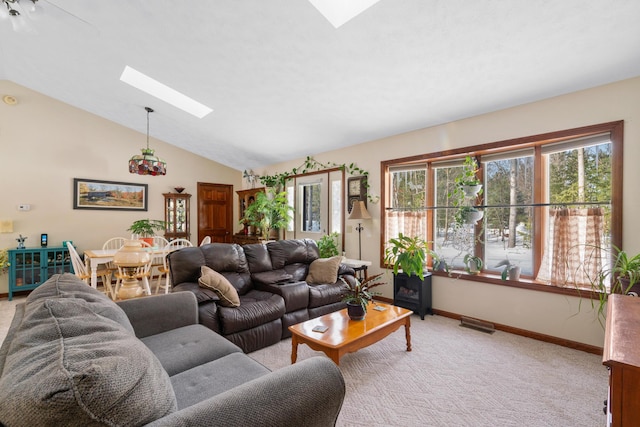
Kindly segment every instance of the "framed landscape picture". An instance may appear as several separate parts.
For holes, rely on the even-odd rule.
[[[121,210],[132,210],[147,211],[148,188],[148,184],[141,184],[74,178],[74,193],[73,209]]]

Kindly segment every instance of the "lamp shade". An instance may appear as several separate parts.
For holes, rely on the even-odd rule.
[[[13,221],[11,220],[0,220],[0,233],[12,233],[13,231]]]
[[[361,200],[354,203],[350,214],[348,219],[352,220],[361,219],[370,219],[372,218],[367,209],[364,203],[365,202]]]

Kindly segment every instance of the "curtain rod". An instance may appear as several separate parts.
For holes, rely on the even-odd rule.
[[[582,206],[611,205],[611,201],[604,201],[602,202],[574,202],[552,203],[541,203],[519,204],[513,205],[509,204],[489,205],[472,205],[466,207],[472,207],[477,209],[492,208],[530,207],[539,207],[572,206]],[[386,210],[401,211],[419,211],[424,210],[447,209],[459,209],[466,206],[428,206],[430,207],[410,208],[385,208]]]

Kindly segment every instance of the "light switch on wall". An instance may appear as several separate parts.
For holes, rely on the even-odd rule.
[[[18,205],[18,210],[21,211],[29,211],[31,208],[32,207],[28,204],[22,204]]]

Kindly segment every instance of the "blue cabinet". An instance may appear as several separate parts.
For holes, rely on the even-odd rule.
[[[68,250],[64,247],[52,247],[42,248],[37,248],[15,249],[9,250],[9,282],[8,299],[11,300],[14,292],[34,289],[44,282],[52,275],[67,272],[73,273],[73,270]]]

